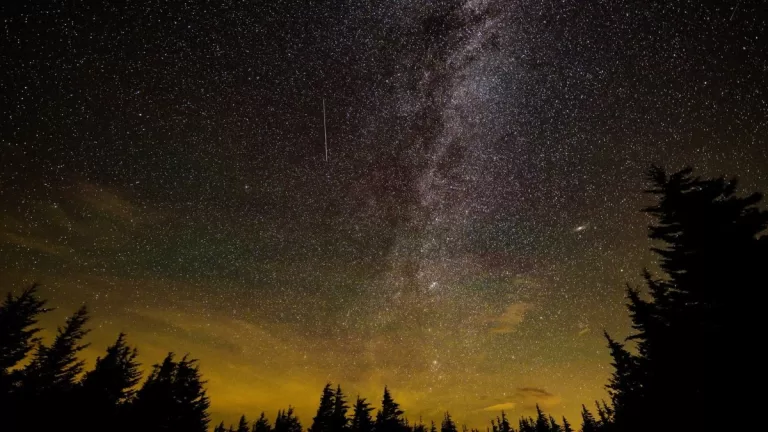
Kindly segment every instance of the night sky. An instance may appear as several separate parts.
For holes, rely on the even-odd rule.
[[[602,329],[622,338],[630,330],[623,297],[626,283],[639,284],[642,266],[654,266],[646,237],[644,171],[653,163],[676,169],[692,164],[702,175],[739,175],[743,189],[768,191],[768,24],[764,1],[697,2],[612,1],[396,1],[134,2],[120,8],[70,0],[3,7],[0,40],[0,276],[5,292],[38,280],[56,310],[44,318],[48,336],[83,301],[93,310],[90,362],[124,330],[147,368],[170,350],[198,358],[212,398],[212,418],[229,422],[244,412],[251,418],[293,404],[308,427],[324,384],[329,380],[378,403],[386,383],[411,419],[437,420],[449,409],[458,422],[481,427],[503,407],[512,418],[530,413],[535,402],[556,416],[576,417],[581,405],[606,396],[603,386],[611,369]],[[323,145],[323,98],[327,108],[328,162]]]

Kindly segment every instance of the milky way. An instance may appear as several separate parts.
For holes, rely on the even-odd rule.
[[[0,50],[1,176],[0,272],[6,290],[38,280],[57,310],[44,319],[49,332],[80,303],[87,302],[94,314],[90,360],[122,330],[139,349],[146,367],[171,350],[199,357],[212,399],[214,420],[271,413],[291,403],[307,424],[327,380],[376,401],[387,384],[410,418],[439,419],[449,409],[457,420],[479,428],[502,408],[513,416],[530,413],[536,403],[556,415],[576,416],[581,404],[602,398],[609,365],[602,329],[621,336],[628,332],[623,295],[626,283],[638,284],[640,269],[653,265],[645,236],[643,173],[652,163],[675,169],[691,164],[704,175],[738,175],[745,190],[768,190],[766,127],[766,5],[760,1],[652,4],[647,2],[399,1],[385,2],[270,2],[168,5],[163,2],[133,2],[126,7],[76,5],[4,6]],[[327,107],[329,161],[324,160],[322,99]]]

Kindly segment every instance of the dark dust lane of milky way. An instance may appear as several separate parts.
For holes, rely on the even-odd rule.
[[[503,408],[512,418],[531,413],[535,402],[556,416],[576,417],[581,405],[603,397],[610,365],[601,330],[623,335],[629,331],[623,296],[626,282],[637,284],[642,266],[654,266],[647,244],[643,172],[653,163],[676,169],[693,164],[701,174],[739,175],[746,190],[768,190],[766,19],[763,2],[702,2],[460,1],[380,1],[215,3],[135,2],[121,7],[70,2],[33,6],[3,6],[0,58],[1,176],[0,272],[5,291],[38,280],[56,310],[43,321],[49,335],[76,306],[86,301],[94,315],[89,362],[123,329],[138,348],[146,368],[170,350],[199,358],[212,401],[212,417],[228,421],[293,404],[304,421],[312,418],[321,388],[328,380],[376,401],[386,383],[411,418],[438,419],[448,409],[458,422],[479,427]],[[328,161],[324,149],[322,100],[326,105]]]

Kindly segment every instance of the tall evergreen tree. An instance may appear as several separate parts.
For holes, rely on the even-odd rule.
[[[497,416],[495,421],[493,420],[491,421],[494,432],[512,432],[513,430],[510,424],[506,415],[505,411],[501,410],[501,417]]]
[[[346,400],[346,397],[343,393],[340,385],[338,385],[333,399],[334,405],[331,420],[331,430],[338,432],[345,431],[348,429],[349,421],[347,414],[349,407]]]
[[[366,400],[358,395],[356,402],[353,409],[353,415],[350,428],[351,432],[372,432],[374,428],[374,422],[370,412],[374,410]]]
[[[433,432],[437,432],[437,428],[435,422],[433,421],[431,421],[430,430],[428,431]]]
[[[237,426],[236,432],[251,432],[250,429],[249,424],[245,416],[246,415],[242,415],[238,423],[238,428]]]
[[[449,412],[445,412],[443,422],[442,420],[441,428],[440,432],[457,432],[457,428],[455,422],[453,421]]]
[[[128,346],[125,341],[125,334],[121,333],[114,344],[107,348],[107,355],[97,358],[95,368],[85,374],[81,382],[80,395],[80,404],[88,410],[81,415],[84,430],[103,430],[105,424],[112,422],[118,423],[112,429],[119,429],[126,423],[122,417],[126,414],[126,403],[130,401],[135,392],[135,388],[141,377],[140,366],[137,360],[137,350]]]
[[[274,425],[273,432],[302,432],[302,427],[298,417],[295,416],[293,407],[289,406],[287,410],[283,410],[279,411],[276,419]]]
[[[334,409],[334,392],[331,386],[331,383],[327,383],[324,388],[321,395],[320,402],[316,415],[313,419],[313,422],[308,432],[332,432],[332,428]]]
[[[536,426],[535,421],[531,418],[520,418],[519,423],[519,428],[520,432],[536,432]]]
[[[549,417],[549,430],[552,432],[562,432],[562,428],[561,427],[551,415]]]
[[[227,430],[225,426],[223,421],[221,421],[219,425],[214,428],[214,432],[227,432]]]
[[[271,432],[271,425],[266,417],[264,412],[262,412],[257,420],[252,427],[252,432]]]
[[[0,306],[0,353],[0,380],[4,377],[10,375],[10,370],[26,357],[39,344],[40,340],[36,335],[41,330],[35,326],[41,314],[50,310],[45,307],[46,301],[39,298],[37,293],[38,285],[35,284],[24,290],[16,297],[10,291]],[[5,387],[0,387],[1,392]],[[4,382],[0,381],[0,386]]]
[[[563,432],[574,432],[570,423],[569,423],[565,417],[562,418],[563,424]]]
[[[90,331],[84,327],[89,318],[86,306],[82,307],[68,318],[64,327],[59,327],[55,338],[50,346],[39,346],[31,362],[24,370],[24,386],[35,394],[41,395],[71,391],[77,383],[77,379],[83,370],[84,361],[77,358],[78,353],[86,348],[89,344],[82,344],[82,339]]]
[[[189,359],[185,356],[181,361],[175,362],[173,353],[169,353],[162,363],[154,366],[153,370],[147,380],[138,392],[133,407],[133,412],[138,423],[144,431],[183,432],[207,432],[209,420],[208,412],[209,402],[200,373],[195,360]]]
[[[599,426],[597,422],[591,412],[582,404],[582,410],[581,414],[582,418],[582,423],[581,432],[599,432]]]
[[[655,218],[656,223],[650,226],[649,237],[660,245],[652,249],[657,254],[664,277],[657,279],[645,273],[650,300],[645,300],[636,289],[628,289],[629,309],[634,331],[629,339],[637,342],[637,355],[630,355],[623,347],[609,339],[615,371],[608,386],[615,410],[614,421],[618,430],[627,431],[660,430],[717,430],[730,428],[728,416],[702,416],[702,412],[737,411],[736,398],[722,398],[732,391],[733,383],[747,382],[756,365],[733,353],[739,349],[735,335],[752,326],[757,309],[754,303],[742,300],[768,284],[768,278],[761,268],[768,261],[767,212],[758,208],[760,193],[742,197],[736,194],[737,183],[720,178],[704,179],[692,176],[692,170],[688,169],[669,175],[659,168],[653,168],[648,175],[653,185],[648,192],[657,198],[657,203],[643,210]],[[728,369],[734,373],[711,373]]]
[[[385,387],[382,402],[382,408],[377,412],[375,427],[376,432],[402,432],[404,424],[402,416],[404,412],[400,409],[399,404],[395,402],[386,386]]]
[[[536,406],[537,416],[535,422],[535,428],[536,432],[550,432],[550,426],[548,418],[543,412],[538,404]]]

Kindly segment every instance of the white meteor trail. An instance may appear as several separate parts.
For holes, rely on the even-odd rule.
[[[323,114],[324,134],[325,154],[325,160],[327,163],[328,159],[328,152],[327,137],[326,118],[325,103],[323,98]]]

